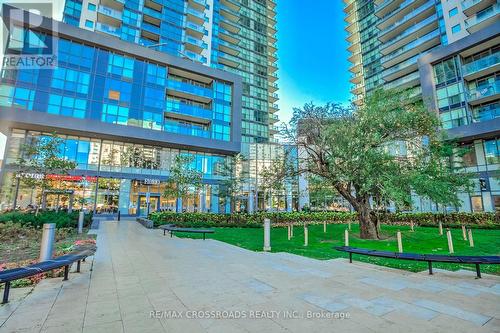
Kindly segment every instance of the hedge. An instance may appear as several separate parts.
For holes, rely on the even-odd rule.
[[[74,211],[70,214],[63,211],[58,212],[52,211],[40,211],[37,216],[31,212],[24,212],[14,211],[0,214],[0,223],[3,223],[11,221],[14,223],[18,223],[24,226],[28,226],[36,228],[41,228],[44,223],[55,223],[57,228],[76,228],[78,224],[78,219],[79,211]],[[92,218],[91,214],[85,214],[84,227],[89,226]]]
[[[329,223],[345,223],[357,221],[357,214],[349,212],[263,212],[252,214],[241,213],[229,214],[199,213],[189,213],[155,212],[148,217],[154,222],[155,228],[160,225],[169,223],[185,227],[245,227],[256,228],[261,227],[264,218],[269,218],[273,223],[273,225],[280,225],[291,222],[296,223],[321,223],[326,220]],[[380,215],[382,224],[397,225],[410,225],[412,221],[416,226],[437,226],[440,220],[445,227],[455,227],[463,225],[479,228],[485,228],[500,229],[500,213],[465,213],[461,212],[447,214],[439,213],[384,213]]]

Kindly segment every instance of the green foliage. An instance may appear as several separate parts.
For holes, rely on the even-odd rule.
[[[164,197],[170,199],[185,198],[190,196],[194,197],[199,191],[202,185],[202,173],[196,169],[193,156],[177,155],[173,164],[170,170],[170,175],[163,194]]]
[[[37,213],[39,214],[14,211],[6,213],[0,214],[0,223],[5,223],[10,221],[14,223],[29,227],[40,228],[46,223],[55,223],[57,228],[76,228],[78,224],[78,211],[73,211],[70,215],[66,212],[60,211],[61,212],[47,211]],[[90,226],[92,217],[91,214],[85,214],[84,227]]]
[[[174,224],[187,227],[240,227],[261,228],[264,218],[270,218],[274,226],[290,222],[297,223],[321,223],[326,220],[329,223],[344,223],[351,222],[357,219],[357,214],[349,212],[313,212],[309,213],[301,212],[263,212],[252,214],[237,213],[231,214],[189,213],[155,212],[148,217],[154,222],[155,227],[164,224]],[[448,214],[438,213],[400,213],[392,214],[388,213],[380,215],[381,223],[392,225],[409,225],[412,221],[415,226],[437,226],[440,220],[445,227],[456,227],[462,224],[479,228],[483,228],[500,229],[500,214],[488,213],[452,213]]]
[[[245,174],[242,168],[242,164],[244,161],[244,157],[240,154],[236,154],[238,155],[228,157],[223,161],[225,162],[217,166],[217,174],[222,177],[222,179],[219,184],[219,189],[218,196],[222,199],[224,204],[228,199],[231,199],[231,211],[234,211],[235,198],[238,194],[244,181],[249,175]]]

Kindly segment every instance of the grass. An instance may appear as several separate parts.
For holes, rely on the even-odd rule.
[[[323,233],[323,225],[309,225],[309,245],[305,248],[303,226],[294,226],[294,237],[289,241],[287,237],[287,227],[274,227],[271,232],[271,242],[272,252],[286,252],[323,260],[337,258],[348,258],[348,254],[334,250],[333,246],[344,246],[344,230],[348,228],[346,224],[327,224],[327,232]],[[357,224],[352,224],[352,229],[350,233],[350,246],[372,249],[376,249],[396,252],[398,250],[396,235],[397,230],[402,230],[403,252],[425,254],[449,254],[446,233],[440,236],[437,227],[415,227],[415,231],[411,232],[410,227],[402,226],[382,226],[382,240],[364,240],[359,238],[359,228]],[[471,248],[468,241],[463,240],[462,229],[451,229],[455,255],[500,255],[500,230],[473,229],[473,235],[475,247]],[[263,228],[215,228],[215,234],[207,234],[207,237],[238,246],[253,251],[262,251],[263,245]],[[363,256],[359,255],[353,255],[353,261],[359,261],[416,272],[426,270],[428,263]],[[474,270],[474,265],[469,265],[438,263],[433,263],[433,267],[451,270],[465,269]],[[500,267],[496,265],[481,265],[482,272],[500,275]],[[175,233],[177,237],[196,238],[202,238],[201,234]]]

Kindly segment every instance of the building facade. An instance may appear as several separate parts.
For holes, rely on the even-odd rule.
[[[353,103],[361,105],[364,98],[374,89],[380,87],[387,89],[412,89],[415,99],[433,100],[428,106],[439,114],[444,128],[448,130],[450,135],[467,145],[474,143],[477,175],[476,179],[477,187],[475,193],[460,193],[463,205],[452,209],[471,211],[492,211],[500,207],[497,199],[498,181],[491,171],[498,167],[498,151],[495,139],[498,135],[498,124],[493,120],[498,118],[498,49],[490,42],[483,42],[485,31],[499,31],[500,6],[496,0],[472,0],[468,1],[446,0],[345,0],[346,28],[351,61]],[[417,210],[427,211],[438,210],[435,204],[415,197],[415,206]],[[482,134],[479,129],[490,122],[497,125],[496,132],[486,128]],[[488,66],[488,71],[475,69]],[[422,75],[425,67],[427,75]],[[488,98],[478,97],[487,94]],[[429,64],[436,65],[430,69]]]
[[[99,212],[121,212],[125,214],[145,214],[144,210],[176,209],[174,201],[165,199],[162,195],[171,165],[177,155],[191,156],[192,167],[203,173],[203,187],[198,197],[185,200],[178,209],[192,211],[226,212],[227,208],[217,193],[221,177],[218,166],[241,150],[241,78],[237,75],[99,34],[41,17],[42,24],[37,27],[27,26],[22,13],[6,11],[4,6],[3,18],[15,26],[7,45],[7,52],[13,44],[23,45],[22,52],[29,53],[32,39],[57,46],[57,66],[50,68],[21,67],[17,68],[3,68],[1,75],[0,96],[0,117],[1,131],[7,135],[7,145],[2,175],[1,200],[3,207],[24,206],[38,202],[43,194],[46,208],[68,208],[70,195],[74,199],[73,208],[95,209]],[[33,139],[46,137],[55,131],[63,141],[59,151],[62,157],[76,162],[77,168],[68,175],[47,175],[51,190],[44,194],[25,186],[15,177],[23,144]]]
[[[66,0],[63,20],[68,24],[140,45],[179,57],[184,57],[204,65],[240,75],[243,80],[242,125],[242,142],[273,142],[273,135],[278,132],[274,124],[280,121],[275,113],[278,111],[276,50],[276,5],[274,0],[144,0],[133,0],[129,1],[117,0]]]

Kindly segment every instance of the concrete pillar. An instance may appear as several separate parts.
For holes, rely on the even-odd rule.
[[[247,207],[248,213],[254,213],[254,201],[255,195],[253,190],[252,190],[248,192],[248,198]]]
[[[84,218],[84,214],[83,210],[79,212],[78,227],[78,234],[81,234],[83,231]]]
[[[182,211],[183,202],[182,198],[177,198],[176,201],[176,212],[181,213]]]
[[[271,240],[270,235],[271,223],[270,219],[266,219],[268,218],[264,219],[264,245],[263,250],[266,251],[271,251]]]
[[[40,252],[39,261],[45,261],[51,259],[54,246],[54,243],[56,227],[55,223],[51,223],[47,224],[43,224],[42,238],[40,246]]]

